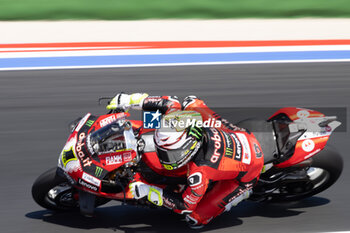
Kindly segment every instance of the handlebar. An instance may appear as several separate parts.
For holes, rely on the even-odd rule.
[[[108,114],[116,113],[119,113],[126,112],[126,109],[124,108],[117,108],[115,109],[110,110],[109,109]],[[99,97],[98,102],[99,105],[101,105],[101,102],[104,100],[108,100],[107,104],[111,103],[109,102],[115,97]]]

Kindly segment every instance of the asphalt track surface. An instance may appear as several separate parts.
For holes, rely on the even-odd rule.
[[[92,232],[184,232],[189,231],[182,219],[166,210],[151,210],[121,205],[117,202],[112,202],[97,209],[95,218],[86,218],[77,213],[55,213],[40,208],[32,199],[30,190],[33,182],[39,174],[56,165],[58,155],[68,135],[67,123],[87,112],[101,114],[105,112],[103,106],[97,106],[97,97],[102,96],[113,96],[116,92],[123,91],[127,93],[138,92],[146,92],[156,95],[169,94],[181,97],[192,94],[202,97],[211,107],[275,107],[280,106],[349,107],[350,93],[350,63],[296,63],[292,64],[227,65],[198,66],[98,69],[31,71],[18,71],[0,72],[0,118],[1,122],[0,141],[1,152],[0,161],[1,190],[0,195],[0,232],[84,232],[88,230]],[[285,204],[266,204],[246,202],[219,217],[200,232],[316,232],[350,230],[350,179],[349,136],[349,132],[336,132],[329,141],[342,153],[344,160],[344,171],[337,183],[328,190],[314,197],[300,202]]]

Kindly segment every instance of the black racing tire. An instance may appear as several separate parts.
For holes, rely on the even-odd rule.
[[[285,202],[296,201],[304,199],[315,195],[327,189],[331,186],[337,181],[341,174],[343,169],[343,160],[341,156],[334,147],[327,145],[322,151],[317,154],[313,156],[312,161],[311,167],[307,170],[311,181],[314,186],[311,190],[309,190],[304,193],[293,194],[289,194],[273,195],[269,202]],[[312,171],[311,169],[316,170],[315,175],[310,176]],[[303,182],[300,186],[304,185]]]
[[[59,200],[54,200],[50,199],[48,195],[49,191],[57,186],[63,185],[67,187],[67,191],[65,193],[71,192],[72,193],[77,190],[74,187],[70,186],[66,178],[60,176],[56,174],[57,167],[50,169],[39,176],[35,181],[32,187],[32,196],[36,203],[42,207],[50,210],[59,211],[68,211],[79,210],[78,200],[74,201],[70,204],[65,203],[65,204],[60,203]],[[96,197],[96,207],[105,204],[111,200],[99,197]]]
[[[51,210],[59,211],[68,210],[78,209],[78,205],[77,204],[70,207],[61,205],[58,203],[54,201],[49,199],[48,194],[49,191],[55,187],[63,184],[67,184],[68,186],[68,181],[64,178],[60,176],[59,177],[56,173],[57,168],[52,168],[40,175],[35,181],[32,187],[32,196],[36,203],[40,205],[42,207]]]

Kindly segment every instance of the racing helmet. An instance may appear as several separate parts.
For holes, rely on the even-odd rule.
[[[202,117],[198,112],[192,111],[177,111],[163,116],[161,128],[155,130],[154,138],[155,146],[159,160],[165,169],[170,170],[178,169],[187,163],[196,155],[200,148],[202,143],[202,128],[196,126],[196,121],[202,121]]]

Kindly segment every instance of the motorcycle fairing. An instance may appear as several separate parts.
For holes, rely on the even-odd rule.
[[[314,110],[299,108],[289,107],[287,108],[283,108],[279,110],[268,119],[272,121],[282,116],[287,119],[287,133],[285,134],[290,134],[294,133],[297,141],[293,143],[294,147],[292,156],[287,158],[287,160],[277,164],[274,166],[281,168],[289,167],[299,163],[305,160],[310,158],[322,150],[326,145],[330,135],[341,123],[337,121],[335,121],[336,117],[328,117],[321,113]],[[280,150],[281,148],[281,143],[277,137],[277,142],[279,145]],[[301,131],[303,132],[299,135],[296,133]]]
[[[98,117],[92,115],[88,113],[78,122],[68,139],[63,149],[59,158],[59,166],[62,171],[72,178],[72,180],[80,189],[97,194],[99,193],[108,196],[108,194],[101,192],[103,184],[102,180],[108,173],[124,165],[132,160],[136,157],[136,152],[130,151],[118,151],[114,153],[107,153],[100,156],[92,156],[91,149],[88,148],[87,141],[88,136],[93,132],[101,128],[106,122],[110,123],[119,119],[124,118],[130,114],[126,113],[109,114]],[[122,162],[111,165],[106,165],[106,158],[109,156],[122,156]],[[90,175],[85,177],[92,176],[91,180],[83,179],[84,174]],[[111,194],[110,197],[115,199],[115,194]],[[71,152],[69,155],[69,159],[67,159],[67,152]],[[95,180],[97,180],[99,185],[97,186]]]

